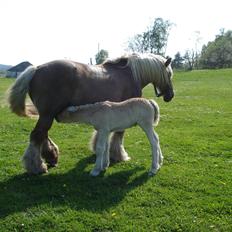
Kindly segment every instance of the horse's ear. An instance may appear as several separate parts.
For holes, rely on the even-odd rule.
[[[165,65],[167,68],[170,64],[172,60],[173,59],[169,57],[169,58],[166,60]]]

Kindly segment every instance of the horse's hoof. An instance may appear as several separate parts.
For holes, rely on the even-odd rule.
[[[58,163],[49,163],[47,164],[48,168],[50,168],[57,167],[58,165]]]
[[[27,170],[27,173],[30,175],[41,175],[49,172],[48,171],[47,169],[42,169],[38,170],[34,171],[36,170],[31,171],[33,170]]]
[[[38,172],[32,173],[35,174],[41,175],[47,173],[48,173],[48,171],[47,166],[45,167],[40,167],[42,168],[37,171]]]
[[[48,172],[47,168],[46,170],[43,170],[38,173],[40,175],[47,173],[48,173]]]
[[[116,157],[110,157],[111,161],[114,162],[124,162],[132,160],[130,159],[132,158],[128,156],[124,156],[122,157],[118,158],[120,157],[114,158]]]

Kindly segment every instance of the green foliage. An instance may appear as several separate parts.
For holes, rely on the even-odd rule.
[[[104,62],[108,57],[109,56],[108,51],[107,51],[103,49],[102,49],[96,54],[95,58],[96,62],[96,64],[100,64]]]
[[[184,59],[181,55],[180,52],[177,52],[172,62],[172,67],[175,69],[183,69],[184,66],[183,61],[184,63]]]
[[[231,217],[232,211],[232,186],[231,182],[232,176],[231,168],[232,158],[231,131],[232,69],[225,70],[181,72],[175,74],[174,83],[176,96],[171,103],[165,103],[161,98],[157,99],[161,113],[161,120],[156,130],[159,136],[164,157],[164,165],[154,178],[148,178],[148,171],[151,164],[151,150],[146,137],[139,127],[135,127],[126,131],[125,140],[125,147],[132,159],[128,162],[112,164],[106,172],[99,177],[94,178],[89,176],[89,172],[94,164],[95,158],[88,148],[88,142],[91,136],[92,128],[84,125],[66,125],[55,123],[50,131],[50,136],[59,146],[61,152],[58,167],[49,170],[49,173],[41,176],[29,176],[24,173],[20,159],[28,143],[29,135],[36,121],[26,118],[20,118],[10,112],[7,107],[0,107],[0,231],[125,231],[232,231]],[[4,97],[4,92],[13,81],[1,77],[0,82],[0,97]],[[151,85],[144,90],[144,96],[148,98],[154,98],[154,91]]]
[[[172,24],[168,20],[164,20],[161,18],[156,18],[153,23],[148,30],[140,34],[135,35],[129,42],[128,45],[128,49],[134,52],[138,52],[142,53],[147,52],[151,53],[164,55],[165,53],[166,48],[170,29]]]
[[[223,30],[220,35],[216,36],[216,38],[213,42],[209,42],[206,46],[203,46],[199,63],[202,68],[208,68],[212,69],[219,68],[225,68],[232,67],[232,31],[227,31],[225,34]]]

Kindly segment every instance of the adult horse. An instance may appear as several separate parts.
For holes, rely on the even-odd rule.
[[[143,55],[133,54],[110,60],[108,60],[101,65],[91,66],[71,61],[55,61],[47,63],[37,67],[31,66],[22,73],[10,89],[9,94],[9,101],[11,110],[19,116],[24,116],[29,114],[28,108],[25,102],[27,92],[39,114],[39,118],[35,127],[30,135],[30,142],[28,147],[23,156],[24,165],[28,173],[37,174],[47,172],[47,167],[42,158],[42,156],[49,165],[55,166],[58,159],[58,147],[48,136],[48,131],[52,125],[54,118],[65,108],[72,105],[81,105],[104,101],[106,100],[118,102],[135,97],[141,97],[143,88],[151,82],[154,86],[155,92],[158,97],[163,96],[164,101],[169,102],[174,96],[172,80],[171,58],[166,59],[158,55],[149,54]],[[110,146],[110,157],[115,160],[120,161],[129,159],[128,155],[124,149],[123,144],[123,131],[113,133]],[[97,140],[97,135],[95,141]]]

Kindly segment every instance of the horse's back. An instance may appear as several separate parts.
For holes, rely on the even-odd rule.
[[[54,116],[68,106],[73,105],[82,105],[107,100],[119,102],[133,97],[141,97],[141,90],[139,85],[133,79],[131,71],[128,67],[123,69],[111,66],[96,68],[83,64],[65,60],[57,60],[38,66],[35,74],[30,84],[29,94],[33,102],[37,108],[40,114],[51,114]]]

